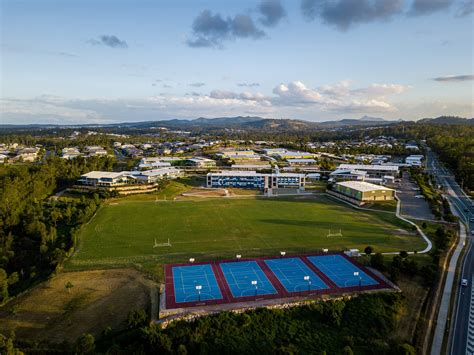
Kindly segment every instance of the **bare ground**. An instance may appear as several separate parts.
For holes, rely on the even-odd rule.
[[[37,287],[0,308],[0,332],[7,335],[14,329],[17,339],[37,341],[47,340],[51,342],[74,341],[84,333],[98,334],[107,327],[115,329],[122,327],[130,310],[143,308],[150,309],[150,295],[155,294],[149,290],[156,287],[151,281],[147,279],[139,272],[131,269],[113,269],[62,273]],[[65,286],[69,281],[73,286],[68,290]]]

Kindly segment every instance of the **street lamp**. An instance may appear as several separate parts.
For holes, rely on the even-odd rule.
[[[202,286],[200,285],[196,285],[196,289],[198,293],[198,302],[200,302],[200,296],[202,288]]]
[[[254,281],[251,281],[251,283],[254,287],[255,285],[255,297],[257,297],[258,288],[258,284],[257,286],[258,282],[256,280],[252,280]]]
[[[322,249],[323,253],[327,253],[328,251],[328,249],[326,248],[324,248]]]
[[[190,258],[189,261],[192,265],[195,261],[195,258]]]
[[[359,281],[359,288],[361,287],[361,283],[362,279],[359,272],[357,271],[355,271],[354,274],[355,277],[358,277]]]
[[[310,292],[311,286],[311,281],[309,276],[304,276],[304,280],[308,282],[308,292]]]
[[[236,258],[238,261],[240,260],[242,256],[239,254],[238,255],[237,253]]]
[[[285,251],[281,251],[280,253],[281,257],[283,257],[287,254],[286,253]]]

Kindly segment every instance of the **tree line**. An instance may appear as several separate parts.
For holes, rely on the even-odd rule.
[[[86,159],[79,158],[71,161],[53,157],[41,164],[11,165],[2,170],[0,176],[0,303],[4,302],[8,297],[25,289],[48,276],[56,268],[73,252],[76,241],[76,233],[79,226],[90,219],[100,204],[100,195],[83,196],[67,203],[48,198],[55,192],[71,184],[83,173],[93,170],[111,170],[115,159],[107,157],[97,157]]]

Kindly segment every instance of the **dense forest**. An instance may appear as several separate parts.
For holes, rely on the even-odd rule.
[[[0,174],[0,303],[6,300],[9,295],[17,293],[42,279],[62,263],[67,256],[74,251],[76,228],[91,218],[99,204],[99,196],[95,195],[88,197],[84,196],[77,200],[66,204],[52,199],[46,199],[55,192],[73,182],[83,173],[95,169],[111,170],[115,160],[111,158],[91,158],[86,160],[81,158],[70,161],[53,157],[40,164],[14,165],[3,169]]]

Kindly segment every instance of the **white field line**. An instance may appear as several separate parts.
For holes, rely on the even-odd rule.
[[[411,221],[401,216],[400,212],[401,208],[401,203],[400,199],[396,196],[397,202],[397,206],[395,214],[397,218],[414,226],[419,234],[420,234],[427,244],[426,248],[421,251],[416,252],[420,254],[428,253],[432,248],[432,243],[422,230],[418,226],[418,225]],[[356,206],[347,201],[338,198],[338,197],[328,194],[328,196],[346,204],[356,209],[367,211],[374,211],[373,209],[369,209]],[[398,255],[400,252],[385,252],[384,255]],[[409,251],[408,254],[415,254],[415,251]],[[382,212],[393,213],[389,211],[380,211]]]

